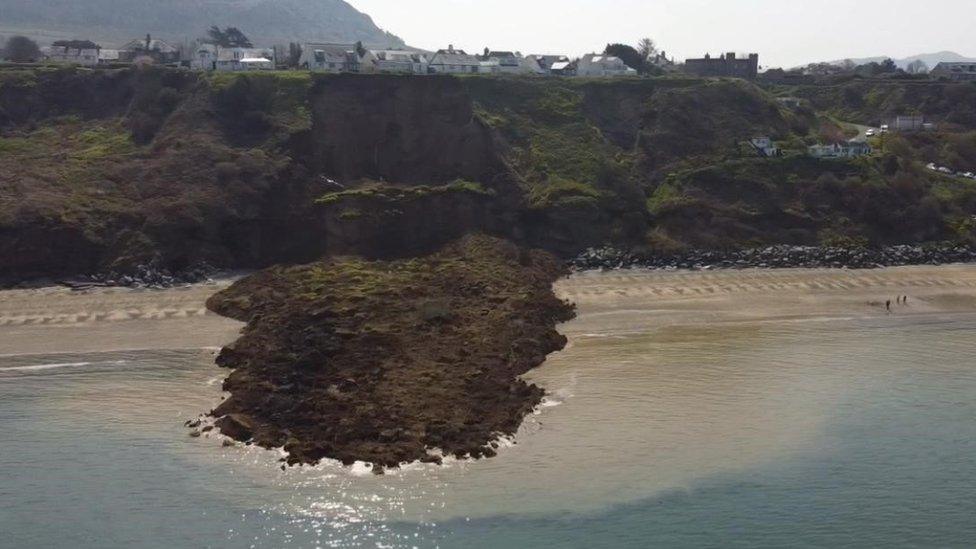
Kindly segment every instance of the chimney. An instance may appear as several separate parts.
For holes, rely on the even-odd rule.
[[[733,52],[729,52],[731,53],[727,53],[726,58],[728,60],[735,60],[736,58],[736,54]]]
[[[453,54],[455,53],[455,50],[453,44],[450,44],[448,49],[448,53]]]

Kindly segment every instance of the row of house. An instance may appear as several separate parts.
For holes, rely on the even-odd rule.
[[[69,46],[50,46],[42,48],[41,52],[47,62],[74,64],[89,67],[124,63],[138,63],[142,62],[165,63],[179,63],[181,56],[181,49],[163,41],[148,36],[144,39],[133,40],[118,49],[112,49],[97,47],[92,48]]]
[[[475,55],[451,46],[433,53],[402,50],[384,50],[368,49],[358,45],[312,43],[304,45],[299,65],[303,68],[314,71],[335,72],[393,72],[419,74],[496,74],[606,76],[623,76],[636,75],[636,71],[627,66],[617,57],[594,54],[587,55],[576,61],[571,61],[567,56],[555,55],[534,55],[524,56],[518,52],[485,50],[482,55]]]
[[[507,74],[599,77],[637,76],[637,72],[618,57],[600,54],[588,54],[574,61],[563,55],[523,55],[518,52],[492,50],[487,47],[481,55],[470,54],[453,46],[431,53],[407,50],[366,48],[362,44],[304,43],[298,65],[307,70],[342,73],[379,72],[425,74]],[[146,62],[162,64],[178,64],[198,70],[227,71],[272,70],[279,66],[275,48],[228,48],[202,43],[185,59],[181,48],[148,36],[143,40],[134,40],[119,49],[52,47],[45,48],[45,57],[49,61],[91,66]],[[730,53],[715,59],[688,60],[685,67],[688,72],[702,76],[726,76],[754,78],[758,69],[758,56],[753,54],[746,58],[739,58]],[[662,52],[649,61],[664,68],[675,64]]]
[[[873,152],[871,146],[865,141],[855,139],[847,142],[815,145],[808,147],[808,155],[818,159],[841,158],[852,158],[869,155]],[[761,136],[750,139],[749,144],[760,157],[771,158],[781,156],[782,152],[770,137]]]

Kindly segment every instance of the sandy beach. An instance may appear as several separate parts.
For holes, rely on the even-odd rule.
[[[186,349],[223,346],[233,341],[243,324],[217,315],[206,310],[205,303],[210,296],[229,285],[230,281],[219,282],[162,290],[115,288],[99,288],[83,291],[74,291],[61,287],[0,291],[0,355],[16,355],[46,353],[74,353],[137,350]]]
[[[733,320],[818,317],[838,315],[887,315],[886,302],[892,300],[892,315],[901,315],[976,310],[976,265],[897,267],[875,270],[801,269],[763,270],[668,271],[625,270],[606,273],[591,272],[577,274],[556,284],[559,296],[576,303],[583,315],[630,308],[659,309],[670,314],[659,316],[662,322],[673,323],[676,315],[686,320],[712,321],[720,317]],[[896,303],[899,296],[909,297],[906,306]]]
[[[885,302],[892,299],[892,316],[976,310],[976,265],[891,267],[879,270],[812,270],[808,269],[677,272],[636,270],[605,273],[580,273],[556,283],[557,295],[576,304],[583,318],[620,309],[658,310],[663,313],[647,320],[664,324],[845,316],[887,316]],[[0,291],[0,355],[217,347],[233,342],[243,324],[208,312],[204,303],[212,295],[231,284],[229,280],[164,290],[98,288],[79,292],[60,287],[23,290]],[[562,331],[571,337],[579,321],[564,326]],[[896,304],[897,296],[908,296],[908,305]]]

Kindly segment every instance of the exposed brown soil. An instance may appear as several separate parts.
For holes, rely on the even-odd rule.
[[[348,464],[362,460],[384,468],[415,461],[438,462],[441,454],[476,458],[496,455],[491,443],[500,436],[514,434],[524,418],[540,401],[545,391],[518,378],[544,361],[547,354],[561,349],[566,342],[554,326],[573,317],[573,307],[554,296],[550,285],[566,271],[560,262],[545,252],[522,249],[503,240],[477,235],[462,239],[429,256],[409,260],[371,261],[355,258],[334,259],[297,267],[274,267],[247,278],[211,298],[207,305],[218,314],[249,322],[240,340],[222,351],[217,363],[234,370],[223,385],[232,395],[212,413],[224,435],[270,448],[284,446],[289,464],[314,463],[330,457]]]

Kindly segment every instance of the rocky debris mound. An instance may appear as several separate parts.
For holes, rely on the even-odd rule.
[[[142,264],[127,272],[119,272],[115,271],[107,273],[81,276],[61,281],[63,285],[79,290],[89,289],[95,287],[156,288],[160,289],[208,281],[218,270],[207,263],[198,263],[192,267],[174,272],[160,265],[156,262],[151,262],[147,264]]]
[[[568,270],[549,253],[522,249],[506,241],[475,234],[426,257],[390,261],[370,261],[354,258],[325,260],[304,266],[271,268],[241,280],[212,298],[207,306],[219,314],[248,322],[241,339],[221,351],[217,364],[234,369],[223,386],[232,395],[211,413],[224,436],[268,448],[284,448],[289,464],[314,463],[329,457],[347,464],[360,461],[373,464],[375,471],[413,461],[439,462],[444,455],[479,458],[495,456],[496,438],[514,434],[523,420],[541,401],[543,390],[518,379],[567,342],[555,329],[556,324],[573,317],[573,307],[554,296],[551,284]]]
[[[922,246],[908,245],[891,246],[879,249],[797,246],[782,245],[742,250],[713,251],[693,250],[671,255],[640,254],[609,247],[588,249],[571,261],[571,267],[576,270],[607,270],[628,268],[701,270],[708,269],[779,268],[835,268],[870,269],[895,266],[916,265],[935,265],[976,262],[976,248],[953,244],[938,244]]]

